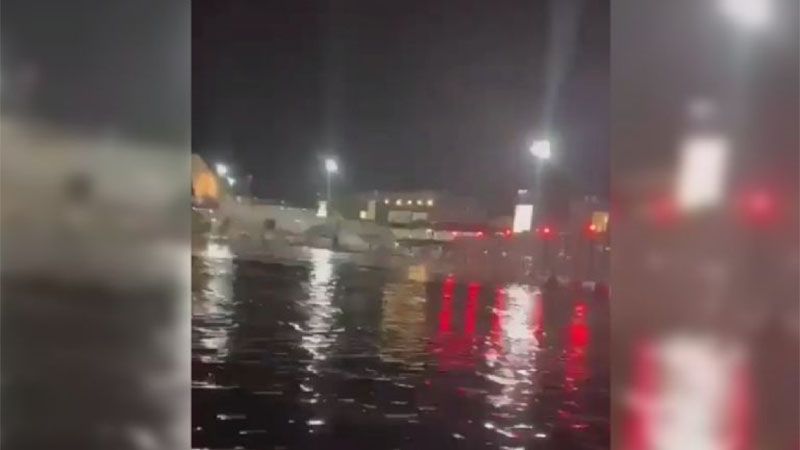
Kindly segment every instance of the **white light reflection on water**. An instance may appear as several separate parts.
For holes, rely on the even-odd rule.
[[[313,408],[317,415],[321,415],[318,405],[321,394],[314,382],[320,371],[320,366],[328,358],[331,348],[336,341],[338,330],[334,328],[337,318],[341,313],[341,309],[333,305],[335,286],[334,267],[333,260],[335,253],[326,249],[310,248],[309,253],[310,269],[308,282],[306,290],[307,297],[299,301],[302,312],[306,314],[307,319],[299,329],[301,336],[300,346],[311,356],[311,360],[305,367],[308,373],[301,381],[300,387],[303,393],[300,402],[315,406]],[[308,433],[313,433],[314,429],[325,424],[325,419],[318,417],[307,421]]]
[[[492,326],[485,358],[486,365],[489,370],[484,376],[495,385],[494,392],[487,396],[486,400],[495,410],[494,415],[499,419],[490,427],[506,438],[516,438],[523,434],[532,433],[534,427],[529,422],[529,414],[525,413],[537,390],[533,378],[536,372],[536,353],[539,349],[539,342],[534,332],[540,324],[541,298],[539,291],[528,286],[517,284],[510,284],[497,291],[493,313]]]
[[[235,325],[233,319],[233,293],[234,265],[230,249],[226,244],[222,244],[210,242],[198,261],[201,266],[193,281],[201,283],[200,289],[194,289],[197,294],[193,295],[192,310],[194,330],[199,336],[194,344],[204,350],[199,358],[204,362],[223,362],[229,354],[228,342],[230,331]]]
[[[308,316],[302,331],[303,335],[301,345],[311,356],[314,362],[310,366],[311,371],[316,370],[316,363],[327,358],[328,351],[336,338],[333,328],[337,317],[342,311],[333,305],[333,295],[334,291],[332,258],[334,253],[326,249],[309,249],[310,255],[311,268],[307,290],[308,298],[301,302]]]
[[[384,289],[382,298],[381,337],[380,356],[383,361],[400,361],[411,367],[415,367],[416,363],[420,363],[419,370],[423,368],[422,361],[425,356],[427,339],[425,310],[426,306],[425,285],[421,283],[404,281],[405,282],[388,283]]]

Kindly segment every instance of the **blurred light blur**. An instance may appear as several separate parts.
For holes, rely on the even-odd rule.
[[[612,444],[616,449],[789,449],[798,447],[800,308],[798,234],[798,122],[798,2],[791,0],[737,0],[679,1],[663,2],[612,2],[612,207],[613,223],[612,282],[615,294],[612,304]]]
[[[2,282],[2,443],[4,448],[188,448],[189,444],[189,265],[189,78],[189,4],[183,3],[105,1],[37,2],[10,0],[0,4],[0,105],[0,262]],[[216,186],[206,184],[207,195],[215,195]]]

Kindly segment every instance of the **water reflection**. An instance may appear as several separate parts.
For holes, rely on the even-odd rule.
[[[427,339],[426,322],[426,293],[424,284],[411,281],[400,281],[387,284],[383,291],[381,323],[381,358],[388,362],[399,362],[418,367],[424,358]]]
[[[485,363],[488,369],[485,377],[493,384],[486,398],[487,403],[494,409],[491,415],[491,420],[484,423],[485,428],[496,431],[501,437],[515,439],[535,437],[542,434],[531,421],[529,409],[539,388],[536,382],[537,354],[540,348],[536,330],[540,328],[542,299],[539,291],[526,285],[511,284],[497,291],[493,310],[492,329],[485,354]]]
[[[333,280],[333,266],[332,262],[333,252],[326,249],[309,249],[311,266],[308,285],[308,297],[300,301],[300,308],[307,313],[308,317],[303,328],[301,329],[302,335],[301,347],[311,355],[313,361],[309,367],[310,371],[315,372],[319,361],[326,359],[329,350],[336,339],[334,327],[337,317],[341,313],[341,309],[333,306],[333,295],[335,287]]]
[[[594,430],[607,426],[591,418],[607,415],[607,404],[588,402],[585,393],[605,389],[593,379],[591,303],[578,305],[569,298],[544,296],[537,287],[518,284],[494,285],[450,278],[437,282],[419,282],[412,273],[397,273],[355,265],[346,256],[321,249],[309,249],[307,261],[295,265],[255,263],[230,259],[224,246],[216,246],[193,261],[193,381],[194,447],[233,448],[412,448],[451,447],[461,445],[491,448],[587,448],[606,445],[601,434],[576,430],[582,436],[563,445],[558,430],[584,426]]]
[[[199,355],[200,360],[207,363],[223,363],[229,355],[229,336],[232,330],[236,325],[233,318],[233,295],[234,263],[229,247],[225,244],[210,242],[203,253],[204,257],[193,261],[193,265],[197,264],[202,266],[199,270],[193,271],[193,299],[192,304],[193,326],[193,353]],[[214,387],[213,381],[207,381],[209,387]]]

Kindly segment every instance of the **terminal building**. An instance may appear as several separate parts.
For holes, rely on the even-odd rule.
[[[374,191],[352,195],[335,201],[335,207],[345,218],[369,221],[392,228],[398,233],[407,234],[399,230],[417,230],[420,239],[431,238],[435,231],[462,231],[466,233],[474,232],[487,226],[488,214],[478,201],[469,197],[456,195],[442,191],[428,190],[416,191]]]

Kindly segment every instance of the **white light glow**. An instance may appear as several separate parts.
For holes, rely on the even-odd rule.
[[[417,200],[416,203],[418,206],[422,206],[423,204],[423,200]]]
[[[402,201],[403,200],[400,199],[396,200],[395,204],[398,206],[401,206],[402,205]]]
[[[359,217],[362,221],[363,220],[367,219],[367,211],[363,210],[360,210],[359,213]]]
[[[736,24],[748,29],[753,29],[762,28],[769,24],[772,14],[771,4],[769,0],[721,0],[720,7],[722,12],[730,18]]]
[[[532,223],[533,211],[533,205],[527,204],[517,204],[515,209],[512,227],[512,231],[515,233],[530,231]]]
[[[338,169],[338,164],[336,160],[332,158],[326,158],[325,161],[325,168],[326,172],[331,173],[338,173],[339,167]]]
[[[388,205],[390,202],[391,201],[387,198],[388,199],[384,199],[384,204]]]
[[[718,205],[722,199],[726,172],[727,161],[729,155],[727,142],[722,136],[696,136],[688,139],[682,150],[676,189],[677,200],[680,207],[685,210],[695,210]]]
[[[227,180],[230,186],[234,186],[236,182],[236,180],[232,177],[227,177]]]
[[[216,163],[216,171],[219,176],[225,176],[228,172],[228,167],[224,164],[220,163]]]
[[[543,160],[547,160],[551,158],[551,145],[550,141],[546,140],[538,140],[533,142],[530,148],[532,155],[539,159]]]
[[[427,206],[432,207],[434,204],[434,200],[432,199],[428,199],[427,202]]]
[[[661,367],[664,380],[659,390],[645,395],[645,391],[635,391],[638,395],[633,396],[650,433],[650,438],[654,448],[667,449],[719,449],[730,448],[729,430],[725,426],[730,397],[736,390],[736,380],[745,365],[746,355],[737,344],[722,341],[710,336],[683,335],[668,337],[656,345],[654,363]]]
[[[323,218],[327,217],[328,213],[327,208],[327,201],[323,200],[320,200],[318,204],[317,217]]]

